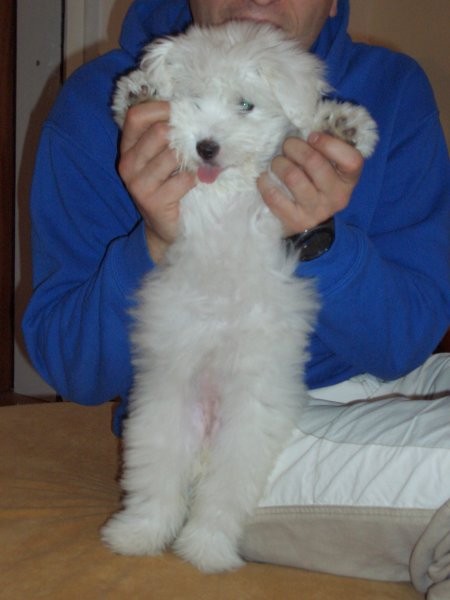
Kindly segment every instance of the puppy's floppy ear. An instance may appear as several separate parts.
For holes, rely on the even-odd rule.
[[[306,137],[310,133],[319,102],[331,89],[325,79],[323,63],[313,55],[298,48],[290,48],[277,56],[268,69],[263,69],[266,80],[285,114],[293,125],[299,130],[301,135]]]
[[[171,56],[174,45],[174,38],[167,37],[158,39],[147,46],[144,50],[144,54],[141,60],[140,68],[151,85],[155,89],[154,95],[162,99],[170,100],[173,92],[172,73],[171,65],[172,66]]]

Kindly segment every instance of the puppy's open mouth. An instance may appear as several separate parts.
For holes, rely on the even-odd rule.
[[[197,170],[197,176],[200,181],[207,184],[211,184],[215,182],[218,177],[223,170],[223,168],[219,166],[207,163],[202,163]]]

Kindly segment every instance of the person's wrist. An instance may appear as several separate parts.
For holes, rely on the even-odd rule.
[[[155,264],[159,264],[163,259],[166,251],[170,244],[163,239],[154,232],[150,227],[146,226],[145,232],[147,245],[149,253],[152,259]]]
[[[298,257],[301,262],[313,260],[325,254],[332,246],[334,241],[335,235],[334,218],[331,217],[315,227],[285,238],[287,244],[289,248],[298,253]]]

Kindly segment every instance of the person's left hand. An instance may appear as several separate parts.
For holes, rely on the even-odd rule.
[[[258,187],[265,203],[283,225],[285,235],[290,236],[312,228],[325,221],[339,211],[345,208],[349,202],[353,191],[359,179],[364,163],[363,157],[358,150],[341,140],[324,133],[312,133],[306,141],[293,137],[287,138],[283,145],[283,154],[274,158],[271,164],[271,170],[284,184],[292,194],[292,199],[274,182],[267,172],[260,175],[258,182]]]

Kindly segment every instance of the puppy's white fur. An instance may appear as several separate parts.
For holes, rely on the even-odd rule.
[[[377,139],[375,124],[363,108],[322,100],[328,89],[320,62],[270,26],[240,22],[209,29],[193,27],[181,36],[160,40],[147,47],[139,69],[119,80],[113,106],[117,122],[122,125],[129,105],[155,97],[171,101],[170,144],[177,151],[181,167],[198,173],[199,184],[182,199],[179,235],[160,266],[145,279],[136,308],[136,325],[132,337],[136,375],[124,432],[124,508],[103,527],[102,538],[115,551],[126,554],[157,554],[173,542],[177,553],[207,572],[231,569],[240,565],[239,542],[246,519],[254,511],[276,457],[287,440],[308,396],[302,381],[307,342],[317,305],[311,283],[295,276],[296,257],[288,255],[282,241],[282,226],[264,206],[256,187],[256,176],[267,168],[288,134],[306,137],[313,129],[329,130],[355,144],[366,156],[372,151]]]

